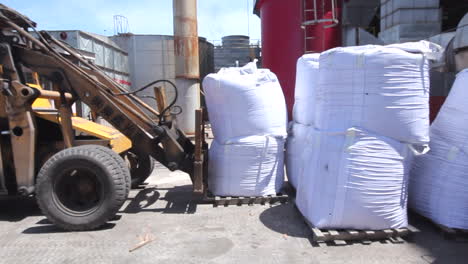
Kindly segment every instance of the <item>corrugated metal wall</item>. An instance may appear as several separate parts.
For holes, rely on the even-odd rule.
[[[129,58],[128,63],[130,71],[131,87],[135,90],[155,80],[164,79],[175,82],[175,71],[174,50],[172,37],[159,35],[140,35],[126,34],[112,37],[113,40],[121,47],[127,50],[129,54]],[[153,95],[153,89],[147,89],[139,95]],[[172,100],[174,94],[171,89],[166,89],[167,93],[168,99]],[[146,98],[144,101],[155,107],[156,105],[154,100]]]
[[[145,35],[121,34],[110,38],[128,53],[128,63],[130,71],[131,83],[132,89],[137,89],[153,81],[161,79],[166,79],[175,83],[175,65],[173,36],[157,35]],[[200,55],[200,79],[209,73],[214,72],[213,59],[213,45],[202,38],[199,43]],[[169,85],[163,85],[166,89],[166,94],[168,98],[169,102],[173,99],[174,93]],[[151,106],[156,107],[155,100],[148,98],[142,99]],[[141,95],[153,95],[153,89],[148,89]]]
[[[122,49],[114,43],[107,37],[91,33],[76,30],[72,31],[48,31],[52,36],[67,43],[74,48],[94,54],[94,63],[98,66],[110,76],[126,88],[130,88],[130,82],[128,62],[128,54]]]
[[[426,38],[441,32],[441,23],[442,19],[441,15],[441,11],[439,7],[439,0],[381,0],[380,17],[380,24],[381,30],[379,37],[386,43],[395,43],[418,40]]]

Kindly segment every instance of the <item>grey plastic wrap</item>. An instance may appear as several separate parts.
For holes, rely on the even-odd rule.
[[[431,140],[430,145],[431,151],[426,155],[416,157],[411,173],[410,190],[410,207],[419,213],[442,225],[453,228],[468,229],[468,103],[468,69],[459,73],[449,95],[437,116],[431,127]]]
[[[281,137],[261,136],[252,136],[234,139],[221,145],[217,141],[213,141],[209,151],[210,156],[209,161],[209,180],[208,185],[211,192],[216,195],[225,196],[259,196],[274,195],[278,193],[284,182],[284,144],[285,140]]]
[[[391,228],[401,228],[407,226],[407,188],[409,168],[408,164],[412,155],[407,145],[386,137],[379,136],[357,128],[350,128],[346,132],[336,133],[311,130],[308,134],[303,155],[304,161],[304,173],[299,177],[296,198],[297,206],[305,218],[315,226],[319,228],[332,228],[377,230]]]
[[[413,144],[425,144],[429,142],[429,56],[430,49],[427,42],[417,42],[386,46],[376,46],[372,45],[331,49],[321,54],[319,62],[320,66],[316,97],[315,114],[315,127],[322,130],[333,131],[342,131],[352,127],[361,127],[380,135]]]

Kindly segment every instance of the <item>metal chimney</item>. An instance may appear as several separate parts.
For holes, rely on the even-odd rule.
[[[175,70],[176,79],[176,83],[179,92],[179,96],[177,104],[182,107],[183,111],[178,117],[178,126],[187,134],[194,134],[195,128],[195,109],[200,107],[199,47],[197,25],[197,0],[173,0],[174,34]]]

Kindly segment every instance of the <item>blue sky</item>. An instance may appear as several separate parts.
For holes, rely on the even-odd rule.
[[[173,34],[172,5],[172,0],[92,0],[4,0],[2,3],[19,11],[38,23],[38,29],[55,30],[65,29],[70,30],[77,29],[105,35],[114,35],[113,15],[123,15],[127,17],[129,24],[130,32],[137,34]],[[252,40],[260,40],[260,19],[252,13],[253,0],[198,0],[198,27],[199,35],[205,37],[209,40],[220,40],[223,35],[247,35],[250,27],[250,35]]]

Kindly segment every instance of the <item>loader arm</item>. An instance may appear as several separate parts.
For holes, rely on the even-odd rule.
[[[18,93],[22,93],[25,99],[41,98],[41,91],[26,85],[22,71],[23,66],[49,79],[54,83],[55,91],[49,91],[48,98],[54,93],[64,107],[68,107],[77,100],[84,102],[96,113],[103,118],[131,140],[133,145],[139,152],[149,154],[159,162],[171,170],[181,170],[189,174],[193,180],[195,146],[177,126],[175,121],[164,117],[157,111],[147,105],[134,95],[128,92],[91,62],[84,59],[77,52],[51,36],[46,32],[36,32],[35,36],[31,31],[35,31],[35,23],[14,10],[0,4],[0,60],[2,76],[2,92],[5,98],[18,97]],[[26,122],[27,120],[14,121],[12,122]],[[72,99],[68,99],[70,94]]]

